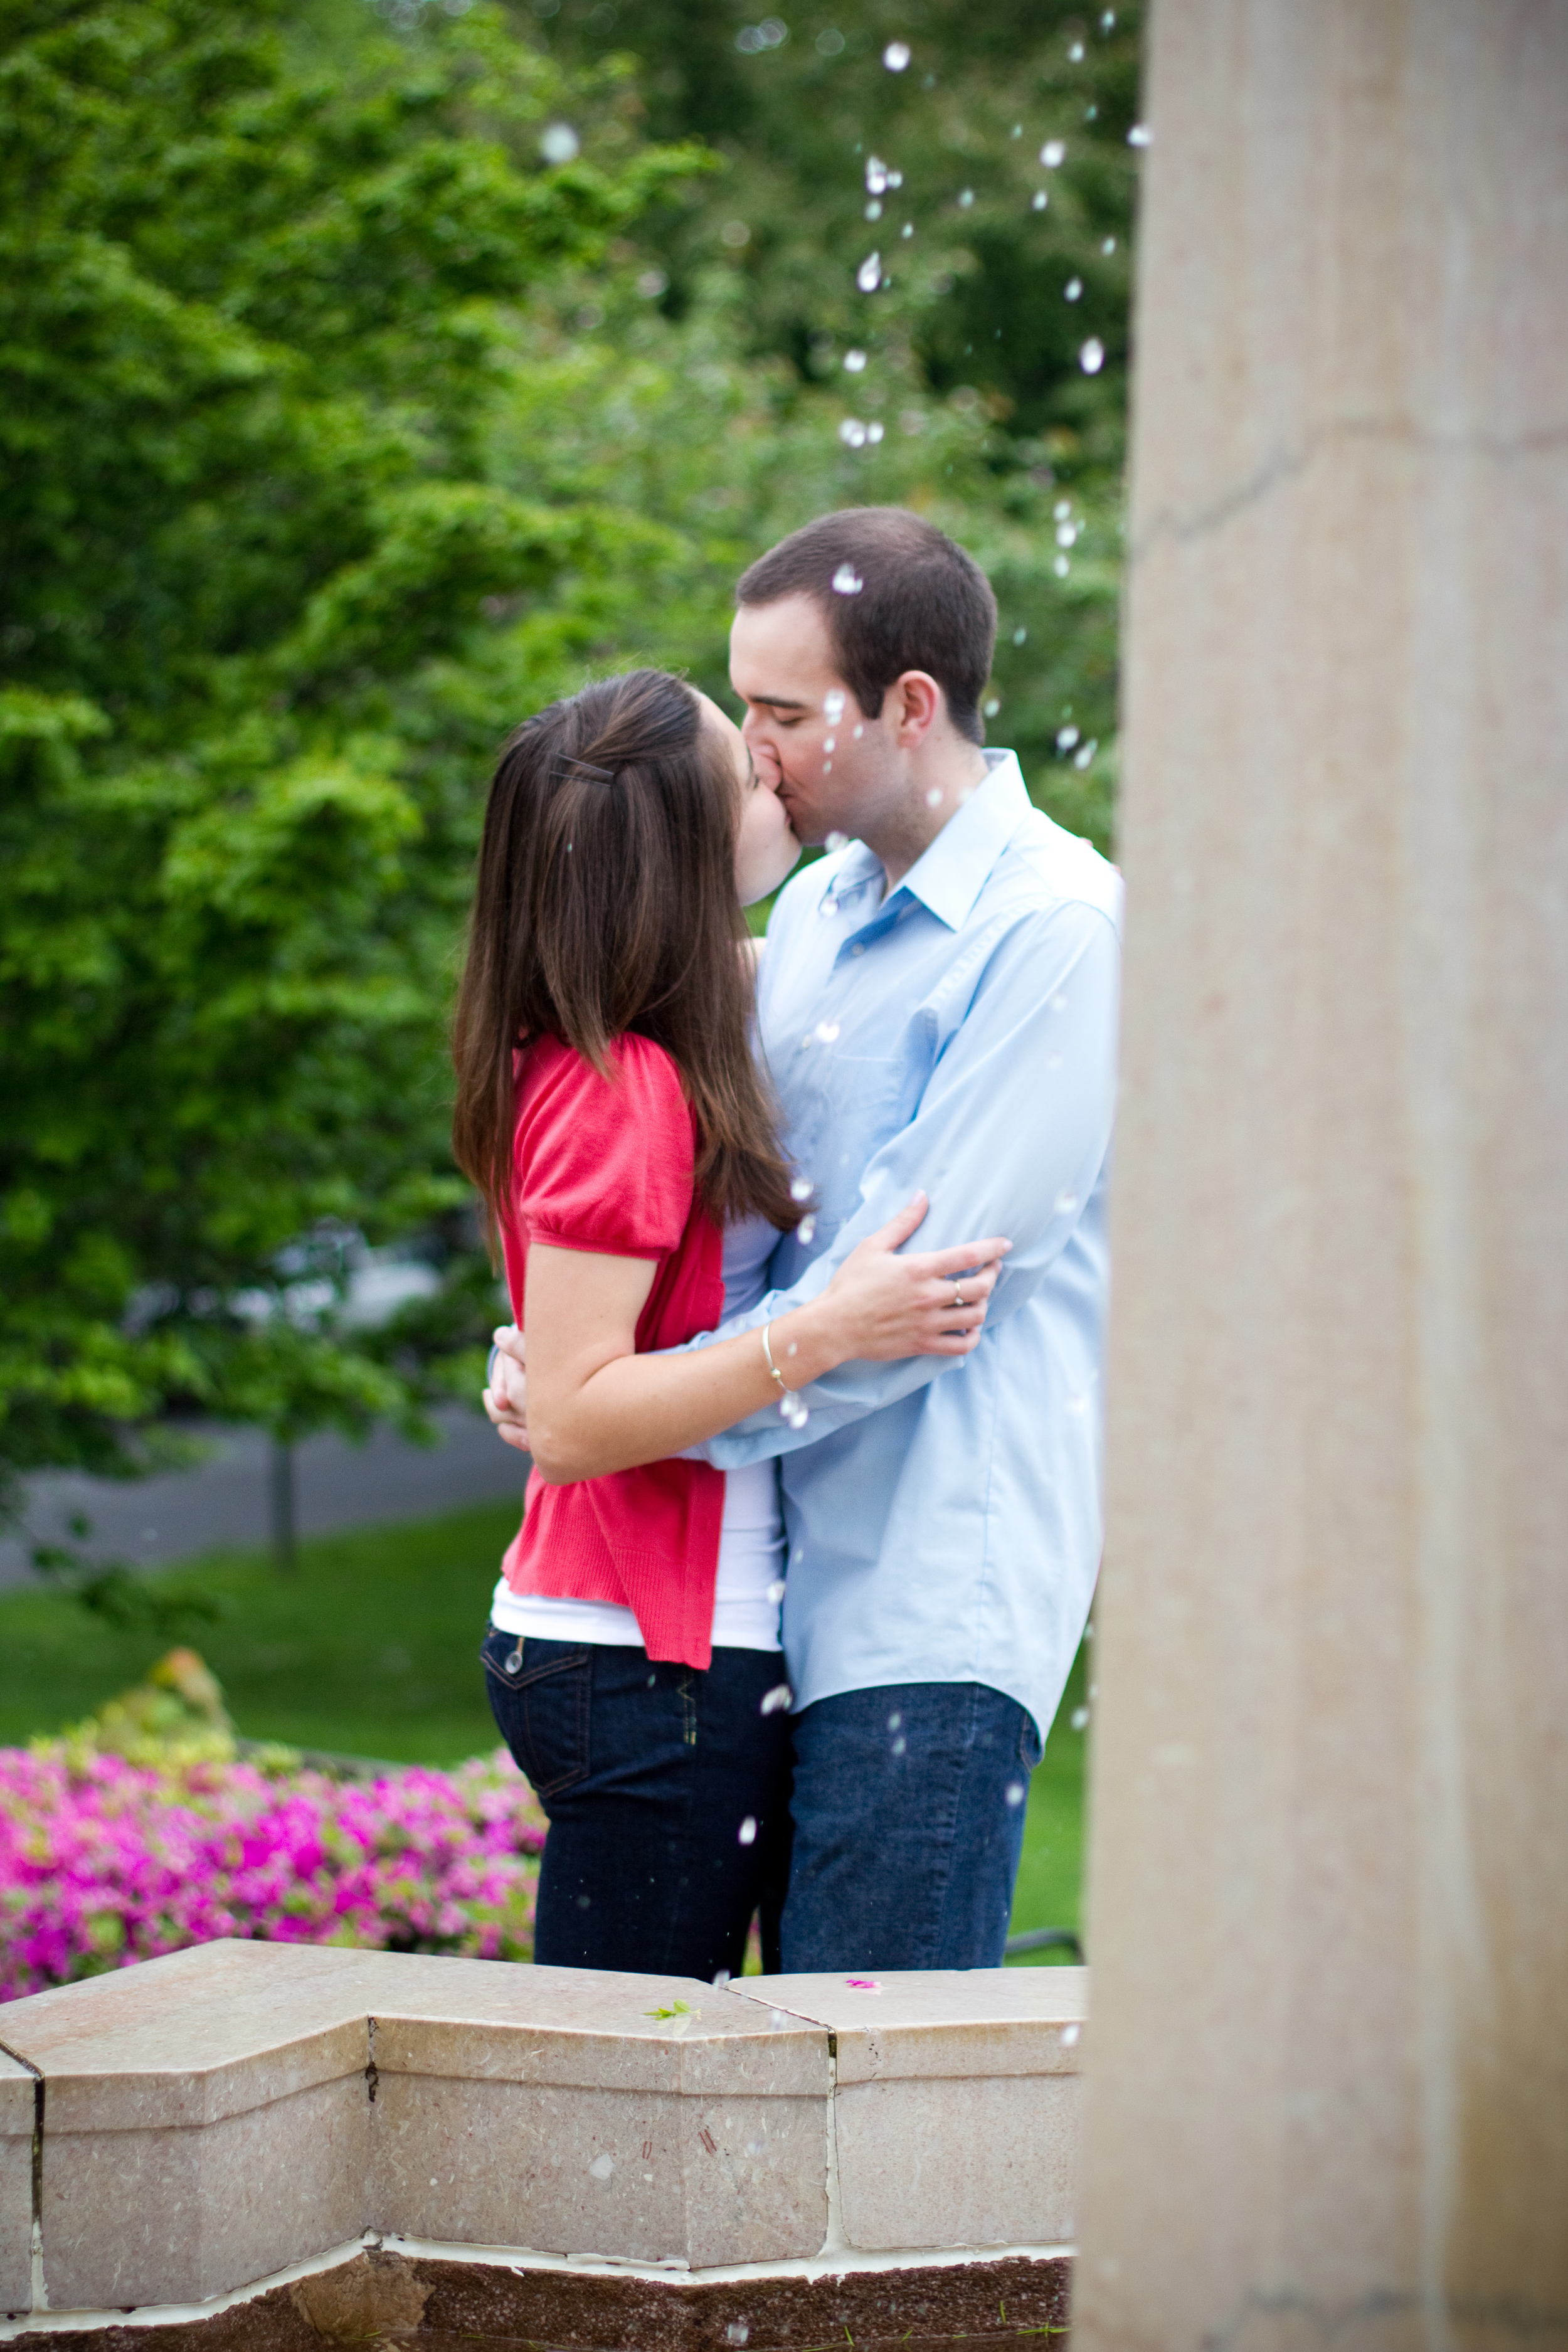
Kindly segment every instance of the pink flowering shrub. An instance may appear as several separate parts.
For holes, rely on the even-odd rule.
[[[416,1767],[372,1783],[340,1781],[314,1769],[266,1770],[247,1762],[205,1761],[146,1767],[72,1740],[0,1750],[0,2001],[215,1938],[233,1937],[519,1959],[531,1956],[537,1871],[546,1824],[531,1789],[503,1750],[446,1773]]]

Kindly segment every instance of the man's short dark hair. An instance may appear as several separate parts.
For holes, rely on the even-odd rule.
[[[954,728],[973,743],[984,740],[979,703],[990,673],[998,616],[994,595],[978,563],[945,534],[908,509],[893,506],[844,509],[820,517],[790,535],[745,571],[736,588],[738,606],[764,605],[801,593],[816,600],[826,623],[838,672],[868,718],[879,715],[887,689],[907,670],[925,671],[942,687]]]

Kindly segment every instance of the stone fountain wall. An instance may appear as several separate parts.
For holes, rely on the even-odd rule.
[[[1065,2326],[1086,1978],[1076,1969],[744,1980],[735,1985],[231,1941],[207,1946],[12,2004],[0,2023],[0,2303],[5,2332],[36,2345],[191,2347],[405,2338],[432,2352],[445,2339],[613,2348],[684,2344],[764,2347],[996,2338]]]

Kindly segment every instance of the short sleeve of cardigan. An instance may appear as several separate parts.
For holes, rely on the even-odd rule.
[[[678,1250],[690,1213],[694,1191],[694,1126],[675,1065],[664,1048],[630,1034],[614,1042],[609,1054],[614,1077],[603,1078],[583,1057],[552,1039],[534,1049],[547,1058],[525,1090],[518,1129],[515,1204],[531,1240],[574,1250],[647,1258],[662,1257]]]

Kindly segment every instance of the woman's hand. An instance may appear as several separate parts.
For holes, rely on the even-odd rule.
[[[485,1412],[502,1440],[516,1450],[526,1454],[531,1451],[526,1416],[526,1346],[524,1335],[515,1325],[499,1328],[492,1333],[494,1347],[489,1381],[482,1398]]]
[[[774,1328],[774,1354],[787,1386],[796,1387],[813,1375],[803,1360],[818,1359],[818,1349],[829,1351],[836,1362],[854,1360],[891,1360],[919,1355],[963,1356],[976,1346],[1009,1240],[994,1236],[925,1253],[898,1254],[928,1213],[928,1197],[921,1193],[848,1255],[818,1300],[781,1318]],[[807,1321],[805,1334],[792,1329],[798,1320]],[[792,1349],[801,1372],[791,1372]]]

